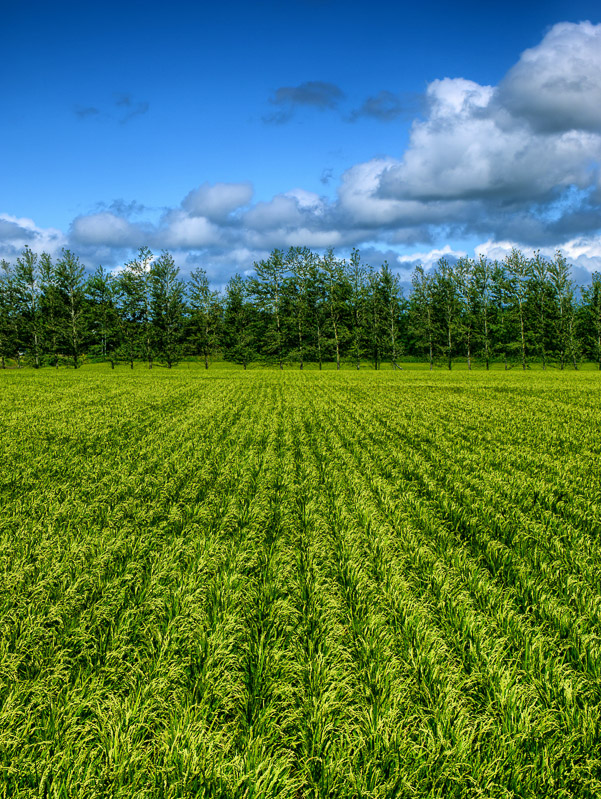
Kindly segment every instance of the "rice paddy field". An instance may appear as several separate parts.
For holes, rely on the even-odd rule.
[[[249,797],[600,797],[601,787],[601,374],[594,371],[392,371],[201,370],[181,365],[175,369],[14,370],[0,376],[0,797],[29,797]]]

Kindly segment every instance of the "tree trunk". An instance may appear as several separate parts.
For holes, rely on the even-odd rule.
[[[300,315],[297,320],[298,324],[298,335],[299,357],[299,367],[301,371],[303,368],[303,354],[302,337],[302,333],[301,320]]]
[[[337,370],[340,370],[340,361],[339,342],[337,326],[334,320],[333,322],[335,339],[336,355],[336,366]]]
[[[37,330],[34,333],[34,366],[37,370],[40,366],[39,357],[39,344]]]
[[[392,358],[392,362],[393,368],[398,368],[396,362],[396,339],[394,321],[394,310],[391,303],[390,310],[390,326],[391,340]]]
[[[281,370],[283,370],[282,356],[281,339],[281,328],[279,310],[277,308],[275,313],[276,317],[277,343],[277,349],[279,368]],[[278,297],[279,300],[279,294]]]
[[[484,322],[485,344],[485,356],[486,370],[489,371],[489,347],[488,324],[488,320],[487,307],[485,304],[484,315]]]
[[[319,323],[317,323],[317,342],[318,356],[319,370],[322,371],[322,361],[321,338],[321,331]]]
[[[519,303],[520,315],[520,322],[521,342],[522,362],[522,366],[523,370],[526,370],[525,349],[525,335],[524,326],[523,311],[521,302]]]
[[[77,330],[77,326],[74,303],[73,295],[71,293],[71,309],[70,307],[71,325],[72,348],[73,354],[74,368],[77,369],[78,367],[78,353]]]

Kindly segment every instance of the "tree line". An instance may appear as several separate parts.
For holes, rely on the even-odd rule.
[[[130,365],[143,361],[150,369],[156,361],[170,368],[184,356],[200,356],[208,369],[211,358],[219,357],[246,367],[252,363],[295,364],[353,363],[357,369],[367,361],[377,370],[384,364],[401,369],[401,358],[423,358],[432,367],[442,361],[449,369],[460,358],[470,370],[475,359],[489,367],[493,360],[527,369],[530,361],[575,368],[584,360],[594,360],[601,370],[601,273],[594,272],[590,287],[576,288],[571,276],[571,268],[559,250],[551,260],[535,253],[529,258],[515,248],[503,261],[464,257],[453,263],[442,257],[431,272],[419,265],[412,271],[410,296],[405,297],[399,279],[386,262],[376,269],[363,262],[356,248],[348,259],[337,258],[331,249],[319,255],[304,247],[274,250],[266,260],[255,263],[251,276],[234,275],[221,293],[211,288],[206,272],[198,267],[184,282],[171,254],[165,251],[156,257],[146,246],[113,274],[101,267],[89,276],[76,254],[65,248],[55,261],[48,253],[36,254],[27,246],[14,263],[0,261],[0,365],[58,366],[68,362],[78,369],[84,357]]]

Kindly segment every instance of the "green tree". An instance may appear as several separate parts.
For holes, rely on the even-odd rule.
[[[209,359],[218,347],[222,313],[222,309],[218,291],[211,290],[206,272],[201,267],[192,272],[187,288],[188,306],[189,313],[187,325],[188,338],[195,354],[199,354],[204,358],[205,368],[209,369]]]
[[[341,350],[345,334],[344,320],[346,309],[346,283],[343,263],[334,257],[334,250],[330,249],[321,258],[320,265],[323,276],[325,295],[325,304],[327,308],[327,317],[335,352],[336,368],[340,371],[341,359]]]
[[[533,335],[537,352],[541,359],[543,370],[546,369],[549,345],[549,327],[553,318],[552,297],[552,288],[549,278],[549,262],[537,251],[529,262],[527,267],[529,299],[532,307],[533,329]]]
[[[284,351],[283,305],[284,293],[284,284],[288,274],[289,266],[285,259],[282,250],[274,249],[268,259],[253,264],[255,275],[249,282],[250,290],[260,310],[264,313],[267,324],[264,336],[263,347],[268,357],[275,357],[280,369],[283,369]]]
[[[400,330],[403,307],[403,295],[398,276],[394,275],[386,260],[379,271],[379,291],[384,312],[387,344],[386,348],[393,368],[400,369],[397,362],[398,357],[401,351]]]
[[[485,256],[480,256],[473,266],[473,289],[475,297],[476,333],[481,353],[484,357],[486,370],[490,369],[490,361],[493,349],[494,314],[495,308],[495,288],[501,284],[503,273],[499,270],[497,262],[491,262]]]
[[[409,306],[410,331],[414,337],[418,348],[428,353],[429,369],[433,370],[433,359],[435,328],[434,321],[434,278],[425,272],[422,265],[418,264],[415,268],[412,275],[412,290],[410,295]]]
[[[115,298],[120,330],[121,356],[130,363],[130,368],[134,369],[134,360],[142,356],[152,368],[152,349],[150,319],[150,303],[149,292],[150,272],[153,256],[148,248],[141,248],[136,259],[127,262],[117,276],[115,283]]]
[[[382,285],[380,272],[370,268],[367,274],[367,278],[366,337],[368,351],[373,362],[374,369],[379,370],[386,348],[387,332],[387,312],[386,301]]]
[[[590,357],[597,362],[599,370],[601,370],[601,272],[593,272],[591,285],[582,289],[582,305],[580,312],[582,335],[585,350]]]
[[[17,296],[13,271],[9,262],[3,259],[0,262],[0,364],[2,369],[6,369],[6,359],[15,357],[20,366],[17,310]]]
[[[78,368],[85,335],[85,307],[84,278],[85,270],[78,258],[68,249],[63,249],[61,258],[56,262],[54,273],[55,286],[60,302],[59,311],[60,339],[73,359],[74,369]]]
[[[224,307],[223,339],[224,355],[226,360],[242,365],[244,369],[257,358],[257,326],[258,322],[256,310],[249,297],[249,287],[239,274],[231,278],[226,287]]]
[[[526,359],[527,304],[529,294],[531,274],[530,264],[521,252],[514,248],[506,258],[504,264],[504,284],[503,289],[507,304],[507,313],[509,317],[506,322],[512,317],[516,320],[519,338],[518,342],[507,342],[507,347],[512,349],[517,348],[520,353],[523,371],[527,368]],[[505,329],[510,329],[508,324]]]
[[[291,312],[294,320],[295,340],[295,346],[299,363],[299,369],[303,369],[306,356],[307,340],[307,329],[310,317],[310,289],[312,269],[313,255],[307,247],[291,247],[286,256],[286,261],[290,274],[288,285],[291,302]]]
[[[456,277],[454,268],[444,257],[437,262],[434,278],[434,294],[435,306],[439,313],[441,321],[440,328],[440,347],[446,356],[448,369],[452,370],[452,359],[454,352],[455,337],[460,323],[460,299],[458,294]]]
[[[125,264],[120,276],[120,294],[127,328],[126,335],[126,346],[131,367],[133,368],[133,356],[141,356],[151,370],[153,363],[153,336],[151,314],[151,274],[154,256],[148,247],[141,247],[138,251],[136,257]]]
[[[472,354],[476,329],[478,298],[476,290],[475,261],[465,256],[458,259],[454,268],[454,278],[458,305],[457,328],[458,336],[464,344],[468,370],[472,369]]]
[[[322,370],[327,342],[326,334],[328,315],[328,310],[326,294],[325,276],[320,267],[320,259],[314,256],[309,265],[309,279],[307,299],[310,334],[310,341],[309,352],[318,364],[319,370]]]
[[[172,368],[181,355],[181,342],[184,318],[184,286],[179,277],[179,270],[170,254],[165,251],[152,263],[150,270],[150,297],[151,347],[164,359],[168,368]]]
[[[21,323],[21,340],[28,352],[29,359],[35,368],[39,368],[42,348],[42,278],[38,261],[38,255],[26,246],[21,255],[17,258],[13,273],[16,297],[18,298]]]
[[[120,344],[120,328],[116,302],[117,287],[115,278],[100,265],[85,284],[85,292],[88,308],[88,328],[92,343],[91,347],[93,352],[103,358],[109,360],[112,369],[114,369]]]
[[[349,287],[348,302],[350,310],[351,354],[357,370],[360,369],[361,361],[365,355],[365,343],[368,293],[367,280],[368,271],[361,261],[359,250],[355,248],[352,252],[350,260],[346,267],[346,281]]]
[[[63,301],[58,289],[56,277],[56,269],[51,257],[48,253],[42,253],[39,260],[41,283],[41,299],[40,303],[42,322],[42,334],[44,351],[50,362],[56,369],[59,365],[59,352],[61,344],[61,321],[63,309]]]
[[[548,280],[552,295],[554,310],[552,321],[553,336],[560,361],[560,367],[563,371],[567,359],[571,359],[574,369],[577,369],[577,355],[578,347],[576,336],[574,293],[573,285],[570,275],[570,268],[565,258],[561,252],[557,251],[553,260],[548,263]]]

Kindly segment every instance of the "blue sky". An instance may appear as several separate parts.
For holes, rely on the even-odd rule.
[[[601,8],[598,2],[421,2],[416,4],[314,0],[219,4],[109,2],[13,3],[3,10],[3,69],[0,180],[0,256],[12,260],[24,244],[56,252],[68,245],[89,265],[119,266],[141,244],[172,250],[184,272],[201,264],[217,285],[277,247],[304,244],[316,249],[333,245],[342,256],[356,245],[376,267],[385,258],[402,273],[419,260],[431,264],[442,252],[501,255],[513,244],[550,253],[561,246],[583,275],[601,267]]]

